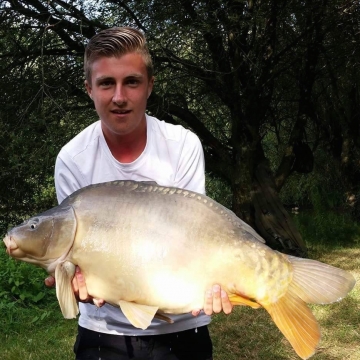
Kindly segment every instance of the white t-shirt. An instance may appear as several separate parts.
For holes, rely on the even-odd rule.
[[[60,204],[68,195],[79,189],[91,184],[117,180],[156,181],[159,185],[183,188],[205,194],[204,157],[203,150],[199,139],[195,134],[179,125],[168,124],[153,117],[146,115],[147,127],[147,142],[143,153],[132,163],[121,163],[114,158],[107,144],[102,131],[100,121],[94,123],[86,128],[61,149],[56,161],[55,170],[55,183],[58,200]],[[107,304],[100,308],[90,304],[79,303],[80,311],[79,326],[98,332],[121,335],[149,335],[176,332],[207,325],[210,321],[210,317],[203,314],[195,317],[190,314],[171,316],[175,324],[169,324],[161,320],[155,319],[147,330],[138,329],[132,326],[119,309]]]

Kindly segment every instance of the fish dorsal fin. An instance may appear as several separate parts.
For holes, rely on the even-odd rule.
[[[255,309],[260,308],[261,306],[261,305],[254,301],[236,294],[229,294],[228,296],[230,301],[232,305],[242,305],[249,306]]]
[[[159,184],[155,181],[141,181],[142,184],[155,186],[159,186]]]
[[[75,273],[75,265],[68,261],[60,263],[56,266],[55,273],[56,289],[56,293],[60,306],[64,318],[69,319],[75,318],[79,312],[78,304],[77,303],[72,286],[72,280]]]
[[[150,325],[155,315],[158,310],[158,307],[139,304],[122,300],[119,300],[119,306],[123,313],[128,320],[134,327],[143,329],[144,330]]]

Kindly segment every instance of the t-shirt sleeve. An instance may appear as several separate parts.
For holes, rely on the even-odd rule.
[[[203,149],[199,138],[193,133],[188,130],[186,136],[180,156],[177,169],[176,176],[175,180],[176,182],[175,186],[181,188],[187,189],[193,191],[203,194],[205,194],[205,165]]]
[[[85,186],[84,182],[82,181],[83,177],[76,165],[71,159],[68,155],[66,151],[62,150],[59,154],[56,160],[55,167],[55,173],[54,175],[57,198],[59,204],[68,196],[77,190]]]

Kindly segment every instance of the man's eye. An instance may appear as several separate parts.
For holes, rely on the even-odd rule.
[[[139,84],[139,80],[137,79],[128,79],[127,82],[128,85],[132,85],[134,86]]]
[[[104,81],[99,84],[101,87],[109,87],[113,84],[112,83],[111,81]]]

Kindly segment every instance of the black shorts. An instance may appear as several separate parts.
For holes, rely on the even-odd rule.
[[[130,359],[135,360],[212,360],[212,345],[207,326],[205,326],[180,332],[160,335],[148,336],[124,336],[101,333],[89,330],[79,326],[77,338],[74,347],[74,351],[76,355],[76,360],[126,360]]]

